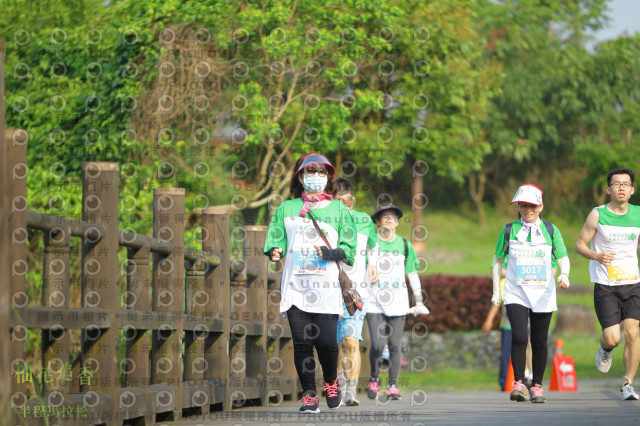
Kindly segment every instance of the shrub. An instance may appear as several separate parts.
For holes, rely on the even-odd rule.
[[[440,333],[452,331],[466,331],[479,330],[483,323],[491,306],[490,302],[492,295],[492,279],[488,276],[460,276],[438,275],[420,276],[422,288],[428,293],[426,304],[431,313],[427,316],[414,317],[413,315],[408,315],[406,326],[409,329],[419,322],[426,324],[430,331]],[[413,305],[413,298],[410,294],[411,305]]]

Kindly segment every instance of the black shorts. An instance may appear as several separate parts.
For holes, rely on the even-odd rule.
[[[603,330],[606,328],[616,325],[628,318],[640,320],[640,283],[625,285],[611,286],[594,283],[594,305],[597,317]]]

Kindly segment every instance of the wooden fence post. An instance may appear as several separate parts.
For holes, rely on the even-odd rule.
[[[154,192],[154,218],[153,237],[173,244],[175,250],[169,255],[153,254],[153,310],[170,314],[177,318],[176,330],[162,327],[153,331],[152,346],[152,383],[157,384],[165,384],[170,387],[164,390],[171,393],[169,399],[173,400],[166,405],[166,410],[158,410],[165,412],[171,412],[171,420],[180,420],[182,412],[182,347],[183,317],[184,261],[184,204],[185,190],[181,188],[156,188]],[[162,398],[158,398],[164,407]]]
[[[119,383],[118,366],[116,360],[116,351],[118,336],[118,298],[119,264],[118,260],[119,240],[119,218],[118,214],[119,196],[119,164],[108,162],[89,162],[82,165],[83,199],[83,221],[104,225],[106,231],[98,243],[83,242],[82,277],[82,306],[88,308],[100,308],[108,311],[110,316],[110,325],[108,329],[101,329],[97,326],[84,329],[82,333],[83,357],[83,366],[80,373],[80,383],[82,390],[98,392],[98,401],[105,406],[99,419],[89,419],[96,421],[101,420],[109,424],[116,424],[118,415],[117,404]]]
[[[267,396],[270,400],[269,403],[278,404],[287,399],[296,399],[298,393],[297,388],[298,380],[293,355],[293,343],[288,322],[280,313],[280,302],[282,270],[285,261],[281,260],[275,264],[275,272],[269,274],[276,278],[269,279],[267,298],[269,323],[267,327],[267,333],[271,340],[268,341],[268,352],[267,369],[269,380],[267,384]]]
[[[26,188],[28,172],[27,162],[27,148],[28,134],[23,131],[16,131],[12,129],[0,130],[0,136],[4,136],[4,149],[7,163],[6,176],[9,215],[9,227],[11,247],[8,255],[11,273],[10,280],[10,308],[18,312],[29,303],[26,291],[26,275],[28,271],[27,256],[27,216],[28,202],[26,196]],[[17,383],[16,368],[20,365],[26,366],[26,362],[23,337],[28,332],[22,324],[12,329],[10,345],[10,358],[9,362],[11,374],[14,377],[12,381],[12,392],[17,398],[10,402],[20,405],[26,402],[26,387],[24,383]],[[13,424],[19,423],[17,413],[13,412]]]
[[[0,39],[0,164],[2,176],[0,184],[0,271],[9,271],[10,238],[10,189],[9,170],[11,170],[7,157],[5,134],[4,74],[4,52],[5,44],[4,39]],[[13,424],[10,408],[10,394],[12,387],[10,365],[10,345],[3,345],[0,349],[0,387],[0,425],[6,425]],[[3,279],[0,283],[0,324],[3,324],[0,331],[0,342],[10,342],[10,325],[10,303],[11,285],[9,281]]]
[[[183,393],[183,406],[198,408],[200,416],[209,413],[210,396],[202,388],[206,364],[204,354],[205,340],[208,334],[204,327],[197,325],[193,329],[185,330],[184,384]],[[205,271],[209,265],[204,259],[186,261],[185,302],[186,314],[197,318],[198,324],[202,324],[201,320],[205,315],[206,298],[204,280]]]
[[[267,226],[245,226],[246,239],[244,246],[244,258],[247,266],[257,268],[258,274],[247,286],[249,299],[248,304],[250,315],[248,319],[258,325],[262,332],[261,336],[252,336],[247,343],[246,352],[247,376],[258,378],[258,394],[261,401],[261,405],[265,405],[266,399],[267,353],[267,318],[268,314],[267,305],[267,258],[263,253],[267,232]]]
[[[229,209],[212,207],[202,210],[202,226],[203,230],[202,243],[202,250],[219,256],[221,260],[220,265],[213,269],[209,269],[205,275],[205,289],[209,298],[205,313],[207,317],[215,317],[221,320],[221,329],[210,333],[205,344],[205,359],[208,366],[205,377],[215,390],[212,400],[217,404],[221,403],[224,410],[231,409],[230,396],[231,391],[229,358],[230,322],[230,246]]]
[[[245,387],[247,375],[247,351],[248,329],[244,323],[246,320],[246,316],[250,314],[247,309],[249,294],[247,286],[247,274],[246,265],[234,260],[233,265],[236,271],[241,271],[233,280],[230,287],[231,293],[230,297],[231,301],[229,358],[230,372],[230,378],[232,389],[231,396],[233,408],[241,408],[249,397]]]
[[[42,306],[65,310],[69,309],[70,261],[70,245],[71,232],[69,227],[57,227],[44,232],[43,280],[42,291]],[[42,330],[42,367],[47,371],[52,371],[56,379],[49,384],[42,380],[45,395],[50,391],[54,390],[61,391],[65,396],[70,393],[70,382],[65,380],[56,380],[63,374],[69,361],[70,349],[69,344],[70,340],[66,329],[61,324],[56,324],[53,318],[47,318],[50,328]]]
[[[150,308],[150,252],[147,244],[140,249],[128,248],[126,305],[128,310],[133,310],[137,312],[148,312]],[[127,374],[126,387],[136,387],[147,390],[150,383],[149,356],[149,335],[147,330],[130,328],[125,331],[125,338],[127,342],[127,354],[124,361]]]

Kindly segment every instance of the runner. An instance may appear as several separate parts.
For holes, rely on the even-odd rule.
[[[504,301],[512,329],[511,361],[514,369],[514,388],[510,396],[511,400],[541,403],[546,401],[543,393],[542,382],[547,361],[547,337],[552,313],[557,310],[555,285],[552,270],[552,256],[556,258],[561,272],[558,279],[561,288],[568,288],[570,264],[562,237],[556,226],[541,220],[540,216],[543,209],[543,190],[532,184],[524,184],[519,187],[511,203],[518,202],[520,219],[504,226],[498,239],[492,267],[493,295],[491,301],[494,306],[500,306],[502,299],[500,289],[500,280],[504,258],[508,255],[509,259],[504,287]],[[532,354],[533,386],[530,393],[524,383],[525,377],[526,350],[529,337],[527,328],[529,324]]]
[[[298,159],[294,167],[294,174],[290,183],[290,192],[295,199],[284,201],[276,210],[269,226],[264,252],[274,263],[284,257],[285,263],[282,274],[280,312],[289,321],[294,347],[294,361],[303,392],[301,413],[316,413],[320,411],[315,379],[316,365],[313,350],[315,346],[322,369],[327,404],[331,409],[340,406],[341,392],[337,377],[338,349],[336,340],[338,317],[343,314],[343,299],[338,277],[337,260],[352,265],[356,246],[356,232],[353,219],[348,209],[342,202],[333,199],[332,193],[335,169],[323,155],[312,153]],[[318,234],[310,217],[311,213],[315,218],[333,249],[329,249]]]
[[[640,208],[627,202],[634,193],[634,172],[627,168],[616,168],[607,173],[607,193],[611,198],[609,203],[595,208],[588,215],[575,246],[576,252],[589,260],[590,279],[594,284],[594,305],[602,330],[599,349],[596,355],[596,366],[601,373],[607,373],[611,366],[611,352],[620,342],[620,322],[623,326],[625,343],[624,354],[625,373],[621,390],[622,400],[638,400],[639,396],[632,385],[640,360],[639,324],[640,316],[640,293],[638,261],[637,253],[640,241]],[[586,246],[591,243],[591,249]]]
[[[389,385],[385,396],[390,400],[400,400],[401,396],[397,384],[401,363],[400,345],[407,313],[425,315],[430,313],[423,303],[421,284],[418,276],[416,254],[411,244],[395,233],[402,211],[397,207],[390,205],[379,208],[371,217],[378,227],[378,249],[375,256],[379,279],[378,283],[372,285],[367,320],[371,337],[370,359],[371,373],[367,389],[367,396],[372,399],[377,398],[380,386],[379,369],[383,361],[382,354],[385,344],[389,345],[390,356],[389,363]],[[407,273],[416,305],[409,309],[409,300],[405,277]]]
[[[339,383],[344,383],[344,404],[348,406],[358,406],[361,402],[356,398],[358,378],[360,373],[361,364],[360,347],[359,343],[362,339],[362,330],[367,309],[369,289],[371,283],[377,282],[377,273],[372,258],[373,250],[377,243],[375,228],[373,222],[368,214],[353,210],[355,199],[351,183],[347,179],[339,178],[334,181],[334,193],[335,199],[342,201],[350,210],[355,222],[357,233],[357,247],[353,267],[345,266],[343,268],[363,299],[364,309],[350,316],[345,305],[343,314],[344,318],[339,320],[337,339],[340,351],[338,370]]]

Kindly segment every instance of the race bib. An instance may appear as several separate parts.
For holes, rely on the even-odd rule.
[[[327,261],[319,258],[315,249],[310,248],[296,249],[290,254],[292,257],[292,273],[297,275],[312,274],[322,275],[326,273]]]
[[[625,264],[621,265],[609,265],[608,268],[609,285],[618,285],[633,284],[638,282],[638,274],[637,276],[638,269],[637,265],[633,264]]]
[[[516,266],[516,284],[523,286],[534,286],[547,287],[547,271],[545,263],[532,262],[530,263],[518,263]]]
[[[384,275],[380,275],[379,279],[380,289],[388,289],[392,290],[401,288],[405,280],[404,276]]]

